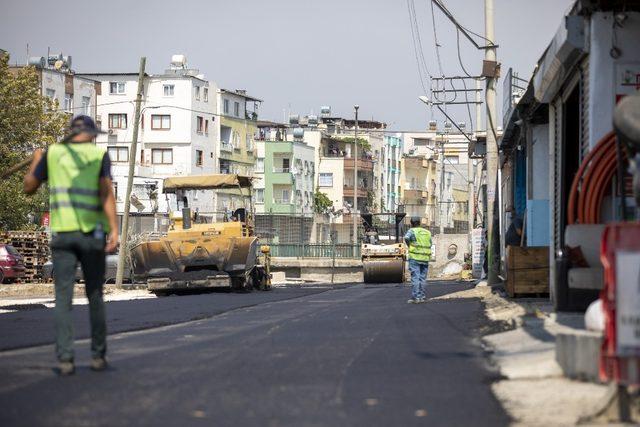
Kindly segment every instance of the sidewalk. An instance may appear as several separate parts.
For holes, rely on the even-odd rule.
[[[470,290],[444,296],[440,298],[481,298],[485,304],[486,314],[493,322],[482,339],[483,344],[491,353],[491,363],[495,364],[503,378],[492,384],[492,390],[514,421],[513,425],[540,426],[558,426],[575,425],[579,419],[593,411],[607,395],[608,387],[604,385],[571,380],[564,377],[555,357],[555,337],[559,332],[583,328],[583,315],[579,313],[554,313],[551,303],[545,299],[524,299],[510,300],[492,292],[490,287],[481,284]]]

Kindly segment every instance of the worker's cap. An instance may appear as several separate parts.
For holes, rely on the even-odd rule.
[[[82,133],[88,133],[92,135],[95,135],[103,133],[96,125],[92,118],[86,115],[78,115],[71,120],[70,124],[70,128],[72,132],[77,134]]]

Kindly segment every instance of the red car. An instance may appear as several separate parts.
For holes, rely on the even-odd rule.
[[[23,258],[13,246],[5,244],[0,244],[0,283],[7,283],[15,281],[17,279],[24,277],[25,273],[25,266],[23,262]]]

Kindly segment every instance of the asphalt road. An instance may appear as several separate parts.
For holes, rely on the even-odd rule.
[[[88,370],[88,340],[76,342],[78,371],[73,377],[58,378],[53,371],[53,349],[51,345],[0,351],[0,425],[51,426],[105,425],[302,426],[409,426],[413,425],[492,426],[508,425],[509,420],[491,392],[490,383],[496,379],[478,342],[477,331],[487,323],[479,300],[441,300],[419,305],[407,305],[408,288],[389,285],[365,287],[361,285],[332,290],[278,289],[268,293],[208,295],[109,303],[110,331],[125,312],[134,319],[141,312],[151,324],[184,322],[109,336],[109,356],[112,366],[107,372],[95,373]],[[44,336],[46,309],[20,312],[24,318],[37,317],[30,325],[36,336]],[[429,297],[463,289],[467,284],[431,284],[428,290]],[[6,324],[13,314],[0,315],[0,334],[8,330]],[[157,310],[163,304],[171,304],[172,309]],[[189,314],[179,316],[177,309]]]

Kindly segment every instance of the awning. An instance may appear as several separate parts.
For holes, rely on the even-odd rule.
[[[538,63],[537,69],[533,78],[534,90],[535,99],[539,102],[544,103],[548,103],[553,99],[560,89],[568,76],[568,74],[572,67],[584,53],[585,43],[585,30],[584,17],[575,15],[568,15],[563,21],[547,49]]]
[[[215,174],[213,175],[202,175],[182,176],[170,177],[164,179],[163,190],[164,193],[174,193],[179,189],[189,190],[194,189],[227,189],[248,188],[252,188],[251,177],[229,174]]]

